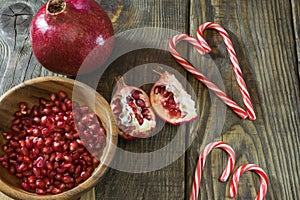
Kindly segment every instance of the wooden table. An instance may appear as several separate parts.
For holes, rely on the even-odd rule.
[[[116,34],[135,28],[152,27],[160,27],[195,36],[199,25],[208,21],[213,21],[223,26],[228,32],[233,42],[257,115],[257,120],[253,121],[241,119],[227,107],[225,122],[221,129],[222,134],[214,139],[208,132],[214,125],[215,120],[211,113],[216,108],[216,102],[212,102],[209,91],[196,79],[175,62],[168,52],[151,49],[141,50],[123,55],[108,68],[109,73],[106,79],[101,79],[97,89],[109,102],[111,95],[111,88],[115,84],[113,75],[121,75],[133,67],[143,64],[153,62],[161,63],[169,66],[181,73],[189,82],[197,95],[197,107],[199,115],[198,124],[185,124],[187,132],[194,128],[193,138],[187,137],[177,148],[184,148],[192,138],[192,143],[180,157],[169,165],[161,169],[145,173],[131,173],[110,169],[106,175],[95,188],[96,199],[189,199],[194,171],[199,153],[207,143],[213,140],[224,141],[230,144],[235,150],[237,157],[237,164],[235,168],[245,163],[254,163],[259,165],[267,172],[269,179],[269,185],[266,199],[300,199],[300,133],[299,129],[300,115],[299,85],[300,47],[299,39],[300,29],[300,3],[296,0],[278,1],[240,0],[236,1],[228,0],[123,0],[99,0],[111,18]],[[0,41],[0,94],[23,81],[40,76],[55,75],[39,65],[32,53],[29,38],[29,24],[33,15],[43,3],[35,0],[20,0],[17,4],[12,0],[0,2],[1,22]],[[229,195],[229,182],[222,183],[217,180],[227,162],[227,155],[216,149],[208,158],[201,182],[200,199],[227,199]],[[217,65],[224,83],[226,93],[242,105],[242,101],[224,44],[220,36],[215,31],[209,30],[205,32],[205,38],[213,49],[210,55]],[[177,127],[165,125],[163,131],[151,138],[143,140],[129,141],[119,140],[119,146],[127,151],[140,152],[152,151],[165,146],[177,133]],[[237,199],[254,199],[259,189],[259,177],[253,173],[247,172],[240,180]],[[223,104],[218,100],[217,104]]]

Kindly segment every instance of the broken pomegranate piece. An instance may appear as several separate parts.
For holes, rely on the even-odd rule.
[[[197,115],[195,107],[195,103],[179,81],[178,81],[174,75],[170,74],[166,71],[163,73],[158,73],[161,77],[153,86],[150,93],[150,101],[153,109],[158,116],[167,122],[174,125],[181,124],[186,122],[190,122],[196,119]]]
[[[110,106],[112,110],[118,126],[120,130],[119,135],[123,138],[128,140],[138,138],[146,138],[152,136],[153,133],[156,127],[156,122],[155,115],[153,111],[150,106],[149,96],[141,89],[133,86],[129,86],[125,84],[123,78],[120,78],[117,84],[117,89],[112,98]]]

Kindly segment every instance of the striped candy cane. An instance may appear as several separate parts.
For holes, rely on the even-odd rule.
[[[256,118],[250,96],[247,89],[245,81],[244,81],[242,72],[239,66],[239,63],[232,43],[228,34],[223,27],[215,23],[211,22],[207,22],[207,23],[202,24],[199,28],[197,32],[197,38],[199,42],[208,54],[211,50],[211,49],[205,40],[204,41],[203,34],[204,30],[209,29],[213,29],[217,30],[222,37],[225,43],[232,65],[239,87],[243,98],[244,103],[246,107],[246,110],[250,120],[255,120]]]
[[[169,50],[172,55],[178,63],[182,65],[185,69],[191,73],[199,80],[211,90],[226,104],[243,119],[249,117],[250,120],[255,120],[256,118],[250,96],[247,89],[244,79],[243,79],[241,70],[232,44],[227,33],[220,25],[210,22],[204,24],[200,26],[197,33],[197,37],[198,41],[189,36],[185,34],[180,34],[176,35],[170,40],[169,45]],[[246,107],[246,111],[242,108],[236,103],[213,83],[197,70],[176,51],[176,45],[179,41],[183,40],[187,41],[194,46],[201,55],[205,53],[210,53],[211,49],[204,39],[203,36],[203,31],[208,28],[212,28],[217,30],[223,38],[229,53],[235,75],[242,94],[243,100]]]
[[[259,175],[260,179],[260,189],[257,195],[256,200],[263,200],[267,192],[268,182],[268,178],[266,174],[263,169],[262,169],[258,166],[254,164],[244,164],[238,168],[234,174],[230,183],[230,197],[232,198],[236,198],[239,179],[242,175],[245,172],[250,170],[253,171]]]
[[[202,173],[205,163],[207,157],[212,150],[216,148],[220,148],[227,152],[229,158],[228,163],[225,169],[220,177],[220,181],[224,182],[227,180],[233,169],[235,164],[235,153],[233,149],[227,144],[224,142],[212,142],[207,145],[202,151],[199,157],[199,159],[196,167],[192,190],[190,198],[190,200],[197,200],[199,192]]]

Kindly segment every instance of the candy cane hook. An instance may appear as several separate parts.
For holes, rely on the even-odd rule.
[[[220,181],[224,182],[227,180],[233,169],[235,164],[235,153],[234,151],[227,143],[223,142],[212,142],[207,145],[202,151],[199,157],[199,159],[196,167],[192,190],[190,198],[190,200],[197,200],[199,192],[202,173],[205,163],[207,157],[212,150],[216,148],[220,148],[227,152],[229,158],[228,163],[225,169],[220,177]]]
[[[256,200],[263,200],[267,192],[268,182],[268,178],[266,174],[263,169],[262,169],[258,166],[254,164],[244,164],[238,168],[234,174],[230,183],[230,197],[232,198],[236,198],[237,192],[238,183],[240,178],[244,172],[249,171],[253,171],[259,175],[260,179],[260,189],[257,195]]]

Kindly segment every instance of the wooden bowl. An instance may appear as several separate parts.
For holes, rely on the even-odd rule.
[[[83,193],[95,186],[107,169],[107,165],[112,160],[117,142],[117,127],[114,120],[112,112],[108,103],[102,96],[93,89],[85,84],[67,78],[59,77],[40,77],[25,82],[13,88],[3,95],[0,100],[0,132],[10,131],[11,123],[14,117],[14,113],[18,110],[18,103],[22,101],[27,102],[29,107],[39,104],[39,98],[42,97],[49,99],[49,93],[56,93],[60,91],[65,91],[70,99],[72,99],[72,94],[76,94],[76,102],[80,104],[89,106],[100,118],[107,133],[106,145],[101,156],[101,162],[97,168],[94,171],[90,178],[79,185],[72,189],[56,195],[49,194],[43,195],[27,192],[20,187],[21,180],[12,175],[8,171],[0,165],[0,190],[7,195],[15,199],[22,199],[41,200],[45,199],[49,200],[66,199],[76,199]],[[0,133],[0,147],[7,142]],[[4,153],[1,147],[0,148],[0,158]],[[92,99],[86,96],[91,94],[96,98]],[[73,88],[76,88],[76,92],[73,93]]]

